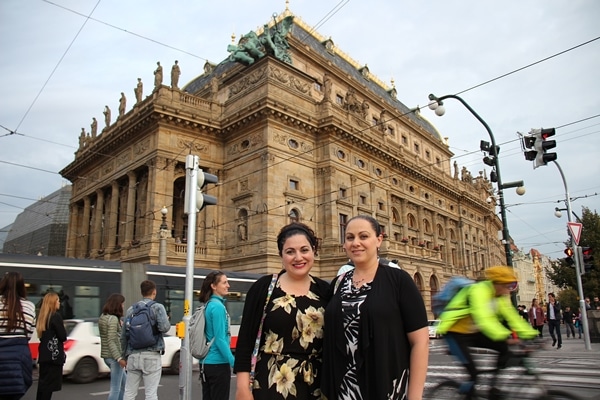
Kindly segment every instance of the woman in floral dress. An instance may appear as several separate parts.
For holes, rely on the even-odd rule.
[[[261,278],[248,290],[236,350],[234,371],[237,375],[237,385],[236,400],[265,399],[320,399],[320,370],[322,363],[323,323],[324,310],[327,304],[328,282],[309,275],[317,250],[317,239],[312,229],[302,223],[292,223],[282,228],[277,238],[278,250],[282,259],[283,269],[277,276],[270,298],[267,303],[269,288],[274,278],[270,275]],[[266,310],[253,380],[251,384],[252,355],[264,310]]]

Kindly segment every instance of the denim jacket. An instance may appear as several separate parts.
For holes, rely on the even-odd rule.
[[[131,354],[147,351],[154,351],[161,354],[164,354],[165,344],[161,334],[156,344],[147,348],[139,349],[133,349],[129,343],[127,337],[127,329],[123,327],[120,338],[123,357],[124,359]],[[154,313],[157,323],[157,328],[160,333],[165,333],[169,331],[170,327],[170,323],[164,307],[162,304],[155,302],[151,307],[151,309]],[[125,317],[125,321],[133,314],[133,306],[128,308]],[[153,299],[145,298],[139,301],[147,303]]]

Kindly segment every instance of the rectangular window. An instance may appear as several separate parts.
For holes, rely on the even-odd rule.
[[[340,188],[339,193],[339,197],[342,198],[342,199],[347,197],[347,189],[343,188]]]
[[[425,152],[425,156],[427,160],[430,160],[431,158],[431,154],[429,150],[426,150]]]
[[[380,211],[384,211],[384,203],[382,202],[378,202],[378,208]]]
[[[296,180],[290,179],[289,182],[289,189],[292,190],[299,190],[299,182]]]
[[[402,143],[403,145],[407,145],[408,143],[408,139],[406,135],[402,135]]]
[[[322,87],[320,83],[316,82],[315,81],[315,85],[314,83],[315,90],[320,91],[322,91]]]
[[[359,198],[359,203],[363,205],[366,205],[367,203],[367,197],[364,195],[360,195]]]
[[[378,119],[374,117],[372,119],[372,124],[373,126],[377,126],[378,122]]]
[[[341,105],[343,105],[344,100],[342,96],[338,94],[337,96],[336,94],[336,104]]]
[[[340,239],[340,243],[344,244],[345,240],[345,235],[348,216],[344,214],[339,214],[339,225]]]
[[[419,153],[420,151],[420,147],[418,143],[414,143],[414,151],[415,153]]]
[[[389,135],[390,134],[393,137],[395,137],[395,131],[393,127],[389,127],[389,125],[387,129]]]

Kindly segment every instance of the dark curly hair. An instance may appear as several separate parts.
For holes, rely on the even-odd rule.
[[[289,238],[295,235],[300,234],[304,235],[307,238],[316,256],[318,253],[318,239],[312,229],[306,225],[302,223],[297,222],[293,222],[281,228],[281,229],[277,237],[277,243],[279,255],[282,256],[282,252],[285,241]]]

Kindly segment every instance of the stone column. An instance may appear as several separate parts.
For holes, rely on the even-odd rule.
[[[400,198],[400,211],[401,215],[402,233],[401,231],[402,238],[408,238],[408,225],[406,200],[404,198]]]
[[[77,203],[70,203],[70,215],[69,224],[67,232],[67,240],[66,257],[72,258],[76,257],[77,242],[79,230],[78,228],[79,226],[81,216],[79,211],[79,207]]]
[[[117,181],[113,181],[111,185],[110,212],[108,219],[108,241],[106,245],[108,249],[112,250],[116,247],[118,219],[119,188]]]
[[[104,194],[103,189],[97,189],[96,194],[97,199],[96,202],[95,215],[93,229],[91,233],[92,239],[92,248],[89,250],[96,252],[103,246],[102,239],[103,212],[104,206]]]
[[[128,184],[127,203],[126,218],[125,237],[122,245],[128,245],[133,239],[135,216],[136,182],[136,176],[135,172],[131,171],[127,174],[129,179]]]
[[[88,195],[83,198],[84,202],[83,216],[81,220],[81,241],[79,246],[78,256],[79,258],[83,258],[88,253],[89,247],[88,243],[89,239],[90,227],[90,220],[91,210],[90,199]]]

